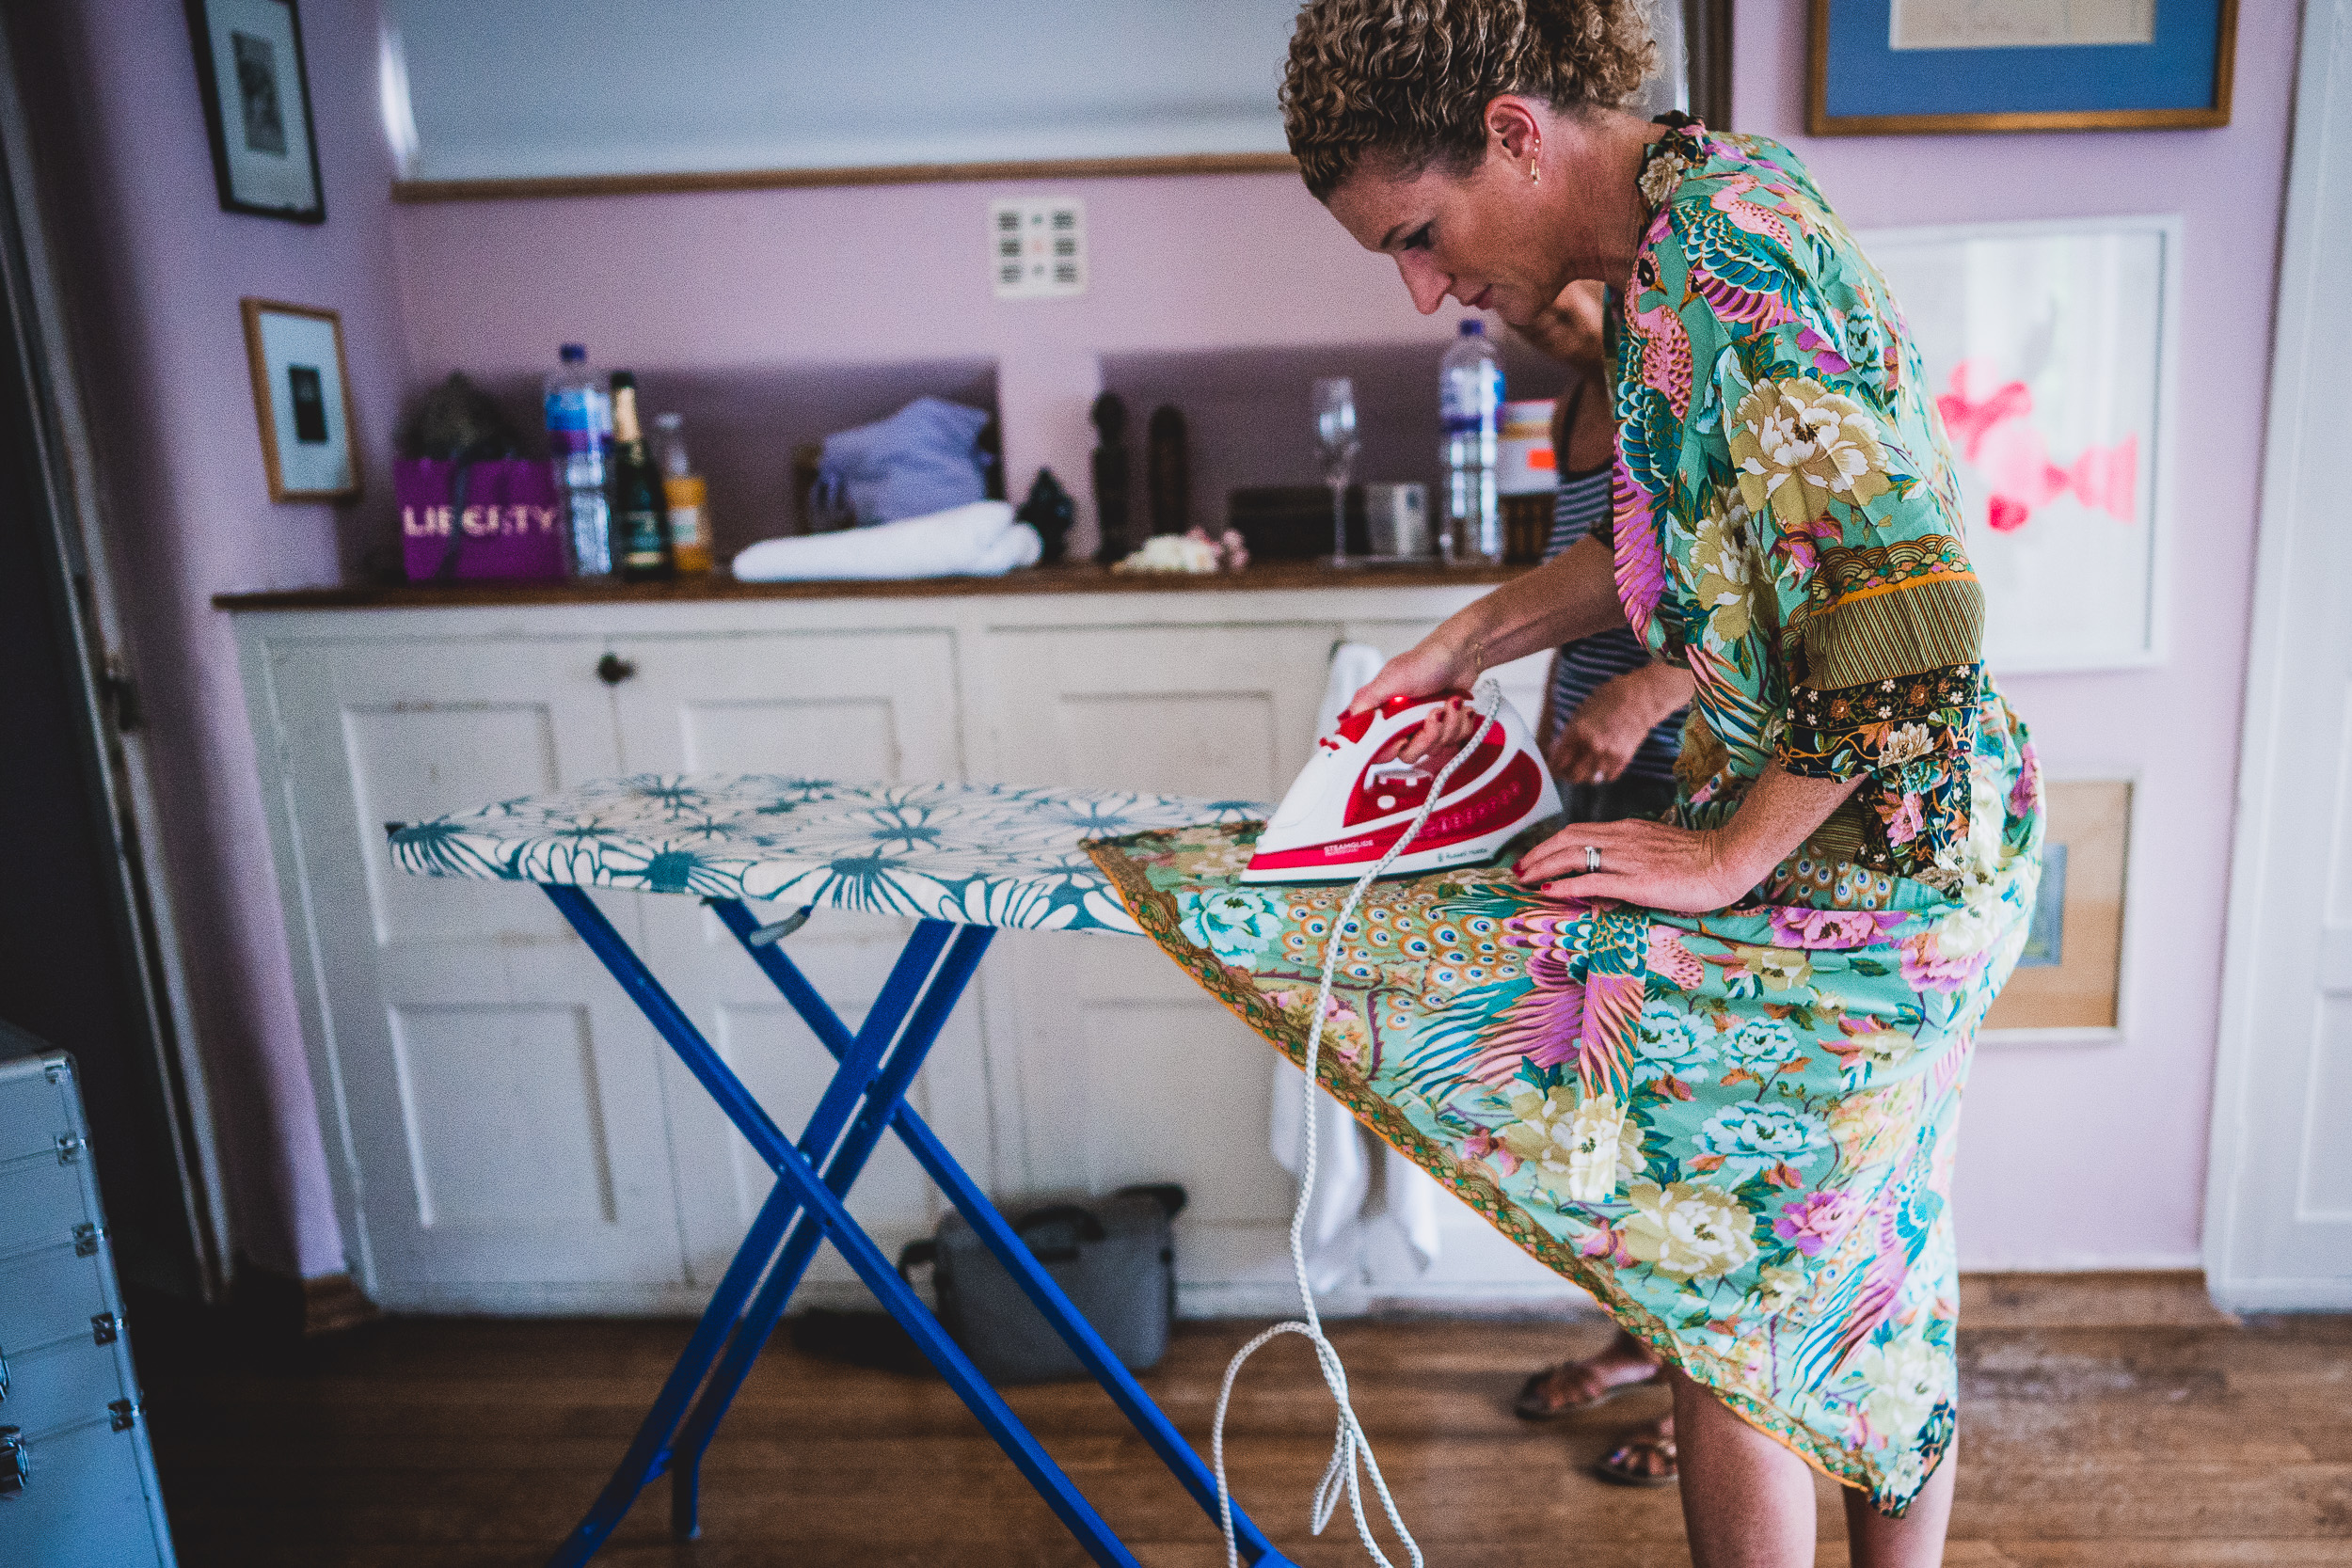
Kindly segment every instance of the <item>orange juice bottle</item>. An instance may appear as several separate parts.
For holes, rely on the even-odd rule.
[[[677,573],[682,576],[708,573],[712,568],[706,481],[693,472],[681,433],[682,415],[665,411],[654,420],[660,440],[660,460]]]

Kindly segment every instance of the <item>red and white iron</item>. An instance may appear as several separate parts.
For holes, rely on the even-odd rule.
[[[1421,697],[1392,697],[1374,709],[1343,716],[1332,733],[1320,738],[1315,752],[1264,828],[1240,881],[1249,884],[1348,881],[1359,877],[1382,858],[1409,827],[1436,777],[1436,770],[1396,760],[1377,760],[1390,743],[1417,727],[1435,709],[1468,693],[1450,691]],[[1564,810],[1559,794],[1525,724],[1507,700],[1499,698],[1493,717],[1457,768],[1408,848],[1389,865],[1387,875],[1405,875],[1484,862],[1526,827]]]

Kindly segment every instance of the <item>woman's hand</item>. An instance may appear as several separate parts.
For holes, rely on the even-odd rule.
[[[1674,665],[1656,663],[1604,682],[1560,726],[1546,752],[1555,774],[1571,784],[1601,784],[1619,778],[1653,728],[1689,702],[1694,684],[1689,672]]]
[[[1530,850],[1514,868],[1520,880],[1554,896],[1604,897],[1667,911],[1700,914],[1724,909],[1747,893],[1758,879],[1745,876],[1731,861],[1723,832],[1691,830],[1638,819],[1572,825]],[[1588,871],[1588,849],[1598,850],[1599,870]]]
[[[1435,632],[1413,648],[1387,662],[1373,681],[1359,690],[1349,705],[1348,712],[1362,712],[1393,696],[1423,696],[1452,689],[1468,689],[1478,673],[1476,660],[1464,655]],[[1477,733],[1476,716],[1458,700],[1434,712],[1419,727],[1385,750],[1380,761],[1395,758],[1435,769]]]
[[[1776,762],[1769,765],[1743,797],[1730,821],[1716,829],[1692,830],[1636,819],[1569,826],[1526,853],[1514,868],[1520,880],[1554,896],[1608,898],[1672,912],[1701,913],[1727,908],[1760,883],[1851,796],[1860,781],[1795,777]]]

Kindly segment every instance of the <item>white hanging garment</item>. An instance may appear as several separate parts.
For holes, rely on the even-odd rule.
[[[1420,1273],[1426,1273],[1440,1253],[1438,1184],[1424,1172],[1361,1127],[1344,1108],[1326,1096],[1318,1096],[1315,1113],[1321,1164],[1306,1235],[1310,1278],[1317,1291],[1330,1291],[1363,1280],[1367,1249],[1375,1228],[1391,1227]],[[1377,648],[1359,642],[1343,642],[1334,647],[1315,733],[1318,736],[1333,729],[1356,692],[1376,676],[1386,658]],[[1279,1164],[1296,1174],[1305,1079],[1295,1067],[1277,1062],[1270,1111],[1270,1149]]]

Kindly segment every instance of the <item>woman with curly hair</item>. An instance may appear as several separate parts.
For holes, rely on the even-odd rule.
[[[1939,1560],[1955,1475],[1957,1275],[1946,1196],[1975,1027],[2021,952],[2040,862],[2039,777],[2026,736],[1981,664],[1982,596],[1964,546],[1952,454],[1890,290],[1793,154],[1772,141],[1621,112],[1653,59],[1638,0],[1310,0],[1297,18],[1281,94],[1287,132],[1309,189],[1364,247],[1392,257],[1417,309],[1456,302],[1525,325],[1580,278],[1617,292],[1613,505],[1596,534],[1468,607],[1386,667],[1354,705],[1466,688],[1502,661],[1620,626],[1696,681],[1674,805],[1664,818],[1576,825],[1526,850],[1510,879],[1425,890],[1430,920],[1493,935],[1481,986],[1424,974],[1422,993],[1364,993],[1365,1038],[1335,1081],[1357,1110],[1538,1257],[1591,1290],[1672,1382],[1688,1534],[1699,1565],[1811,1563],[1816,1522],[1808,1464],[1844,1483],[1852,1561],[1882,1566]],[[1447,755],[1475,730],[1459,705],[1409,739],[1407,760]],[[1406,920],[1410,883],[1369,920]]]

